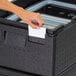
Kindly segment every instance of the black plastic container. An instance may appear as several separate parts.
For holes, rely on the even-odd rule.
[[[51,29],[47,29],[46,33],[46,37],[45,39],[37,38],[32,37],[28,36],[28,29],[27,25],[23,23],[17,22],[12,21],[1,18],[0,19],[0,75],[3,76],[76,76],[76,41],[76,33],[75,35],[76,29],[76,20],[73,20],[72,17],[67,17],[67,14],[72,12],[76,14],[76,11],[74,10],[70,10],[63,8],[59,8],[57,5],[56,7],[51,5],[51,6],[47,5],[47,7],[43,8],[42,8],[36,11],[42,13],[59,17],[63,18],[70,19],[72,20],[70,23],[63,25],[52,30]],[[62,11],[66,13],[65,16],[60,15],[52,13],[50,6],[51,7],[52,7],[54,12],[57,10],[58,12]],[[24,8],[23,3],[21,6]],[[50,23],[49,25],[51,25]],[[20,3],[19,4],[20,6]]]
[[[75,70],[72,68],[75,64],[76,62],[76,33],[75,35],[76,29],[76,21],[74,20],[70,23],[64,26],[62,26],[54,30],[47,30],[46,38],[44,39],[35,38],[31,37],[28,36],[28,29],[26,24],[24,24],[7,20],[1,18],[0,21],[0,52],[0,66],[6,68],[8,68],[10,70],[15,70],[15,72],[20,71],[20,73],[24,73],[26,76],[26,72],[30,73],[32,76],[32,74],[36,76],[60,76],[62,73],[62,76],[65,76],[65,72],[66,73],[68,73],[66,76],[68,76],[72,73],[74,74],[74,75],[72,76],[75,76],[75,74],[74,73],[76,72],[76,70]],[[73,69],[68,70],[71,68]],[[73,70],[73,72],[70,71]],[[68,71],[69,70],[69,72],[66,71]],[[12,72],[11,74],[13,74]],[[15,76],[14,74],[13,76]],[[7,73],[8,75],[8,72]]]

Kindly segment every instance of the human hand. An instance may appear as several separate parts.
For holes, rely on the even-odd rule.
[[[43,24],[44,26],[44,22],[40,14],[41,13],[36,13],[24,10],[22,7],[20,10],[16,12],[16,15],[20,17],[22,20],[33,28],[36,29],[40,28]],[[36,23],[35,24],[35,22],[36,22]]]

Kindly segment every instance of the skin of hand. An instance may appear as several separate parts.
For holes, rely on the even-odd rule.
[[[37,29],[41,27],[43,24],[44,26],[44,22],[40,14],[41,13],[37,13],[24,10],[23,8],[16,5],[12,3],[7,0],[0,0],[0,9],[11,12],[15,14],[22,19],[22,20],[33,28]],[[38,23],[33,23],[36,22]]]
[[[44,26],[44,22],[40,14],[41,13],[36,13],[24,10],[22,7],[21,9],[16,12],[15,14],[22,19],[22,20],[33,28],[36,29],[40,28],[43,24]],[[33,23],[36,21],[38,23]]]

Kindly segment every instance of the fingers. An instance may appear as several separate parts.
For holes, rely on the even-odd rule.
[[[29,21],[29,25],[33,28],[35,29],[39,29],[40,27],[44,25],[44,22],[40,14],[38,13],[36,13],[35,16],[35,18],[33,18]]]
[[[39,13],[35,13],[27,11],[25,12],[24,10],[19,16],[22,20],[33,28],[35,29],[39,29],[43,24],[44,26],[44,22],[40,14]],[[33,22],[37,21],[36,22],[36,23]]]
[[[28,23],[31,27],[35,29],[39,29],[40,27],[37,25],[33,23],[31,22],[33,21],[29,21]]]
[[[44,22],[40,14],[38,12],[37,15],[36,21],[38,22],[39,26],[40,27],[45,24],[44,23]]]

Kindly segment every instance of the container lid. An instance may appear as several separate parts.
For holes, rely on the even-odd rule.
[[[65,2],[73,4],[76,4],[76,0],[55,0],[58,1]]]

